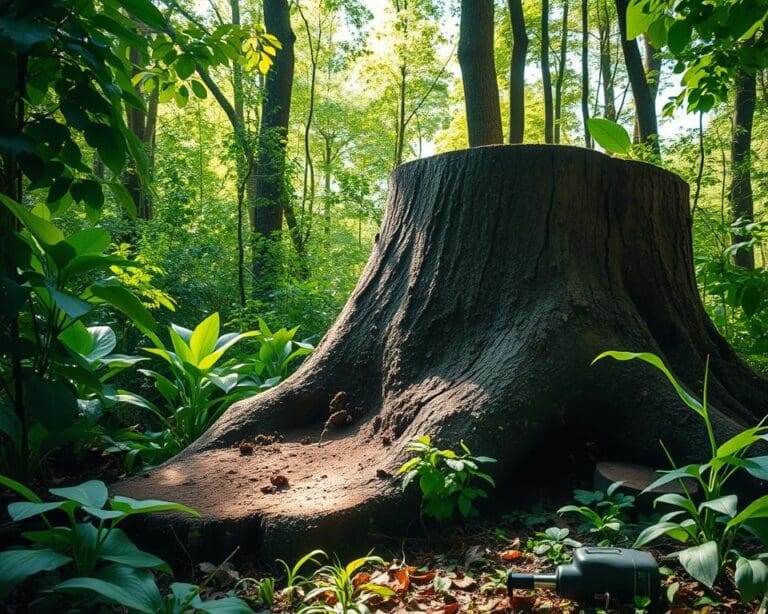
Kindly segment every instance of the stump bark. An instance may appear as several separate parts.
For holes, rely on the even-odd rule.
[[[757,422],[765,412],[768,384],[748,368],[712,326],[701,304],[693,273],[688,186],[680,178],[659,168],[578,148],[545,146],[491,146],[444,154],[401,165],[392,174],[385,220],[361,279],[339,318],[298,372],[277,388],[232,406],[201,440],[152,473],[113,486],[116,492],[183,502],[200,510],[203,519],[173,519],[177,536],[187,549],[223,555],[236,545],[270,556],[291,555],[314,546],[336,551],[369,531],[401,532],[417,512],[417,498],[402,494],[394,474],[406,457],[405,444],[414,437],[429,433],[440,445],[453,446],[463,439],[475,453],[498,458],[493,471],[502,492],[522,474],[534,474],[542,456],[588,449],[593,456],[666,467],[658,442],[662,438],[679,462],[702,457],[708,448],[704,428],[682,405],[661,375],[642,363],[590,362],[606,349],[657,352],[692,392],[699,394],[707,355],[711,357],[710,396],[717,435],[721,439]],[[285,439],[242,456],[235,444],[277,430]],[[333,407],[347,410],[353,422],[327,431],[322,446],[317,443]],[[288,478],[288,487],[266,495],[260,489],[278,474]]]

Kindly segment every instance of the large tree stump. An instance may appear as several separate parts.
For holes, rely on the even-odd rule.
[[[765,411],[768,386],[743,363],[713,327],[701,305],[693,275],[688,186],[675,175],[644,163],[620,160],[581,148],[542,146],[490,146],[440,155],[399,166],[392,175],[385,221],[365,271],[338,320],[297,373],[279,387],[232,406],[202,439],[153,473],[114,486],[117,492],[183,502],[200,510],[204,520],[177,519],[176,532],[187,547],[226,553],[235,544],[275,556],[313,547],[337,549],[369,530],[402,531],[416,512],[416,497],[403,498],[393,474],[406,457],[404,446],[411,438],[429,432],[439,444],[456,445],[462,438],[474,452],[501,460],[493,469],[501,491],[523,473],[535,472],[541,456],[557,453],[546,445],[556,440],[558,452],[591,446],[594,456],[666,466],[657,441],[661,438],[680,461],[702,457],[708,448],[703,426],[681,404],[664,378],[644,363],[589,362],[606,348],[659,353],[691,391],[699,394],[707,355],[711,357],[710,395],[717,434],[722,438],[758,421]],[[323,446],[316,444],[329,415],[329,402],[344,391],[354,422],[326,434]],[[241,456],[236,442],[278,430],[286,441]],[[289,487],[272,495],[260,491],[277,473],[288,477]]]

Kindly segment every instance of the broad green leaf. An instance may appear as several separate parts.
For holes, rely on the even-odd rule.
[[[43,571],[52,571],[70,562],[71,558],[53,550],[47,549],[20,549],[0,552],[0,599],[4,599],[11,591],[15,585],[33,575]]]
[[[150,0],[121,0],[121,5],[129,13],[142,21],[149,26],[159,31],[165,31],[168,26],[166,21],[162,14],[153,4]]]
[[[726,495],[710,501],[706,501],[700,504],[699,509],[700,512],[706,508],[711,509],[732,519],[737,514],[737,496],[732,494],[733,495]]]
[[[667,44],[672,54],[678,56],[686,47],[691,42],[692,26],[685,20],[676,20],[669,28],[667,34]]]
[[[174,67],[180,79],[184,80],[190,77],[194,72],[196,67],[194,58],[185,54],[179,57],[174,64]]]
[[[23,537],[37,544],[41,544],[52,547],[55,550],[59,551],[71,548],[73,531],[68,527],[54,527],[50,529],[34,531],[27,531],[22,533]]]
[[[91,271],[101,271],[105,272],[109,271],[111,266],[132,267],[138,267],[138,262],[114,255],[94,254],[84,254],[75,257],[64,266],[61,270],[61,275],[63,279],[67,280],[76,275]]]
[[[761,435],[768,431],[768,427],[762,426],[758,426],[742,431],[718,447],[717,454],[718,459],[736,454],[744,450],[761,439]]]
[[[673,470],[663,472],[663,475],[656,480],[642,491],[642,493],[650,492],[672,481],[690,479],[699,477],[699,465],[692,464]]]
[[[60,508],[66,502],[62,501],[44,503],[40,502],[28,502],[16,502],[8,504],[8,513],[12,520],[19,522],[38,515]]]
[[[248,331],[248,332],[237,334],[226,343],[204,358],[197,366],[202,370],[207,370],[214,366],[227,350],[232,346],[244,338],[255,337],[259,335],[259,331]]]
[[[682,508],[693,514],[697,512],[695,504],[688,498],[678,493],[667,493],[656,498],[653,503],[654,508],[661,504],[666,504]]]
[[[0,39],[4,39],[12,43],[15,49],[21,52],[25,52],[38,43],[44,42],[52,37],[52,33],[49,28],[39,23],[33,21],[14,18],[10,19],[2,18],[0,21]]]
[[[620,361],[627,361],[637,359],[641,360],[655,367],[665,375],[672,385],[681,400],[690,408],[703,417],[704,411],[702,404],[683,389],[660,358],[654,354],[650,353],[637,353],[621,351],[607,351],[602,353],[593,360],[592,364],[606,357],[610,357]],[[650,490],[649,486],[644,492]]]
[[[691,547],[678,553],[679,559],[682,565],[692,577],[711,589],[718,575],[719,569],[719,553],[716,541],[709,541],[700,545]]]
[[[612,121],[602,118],[591,118],[587,120],[589,131],[592,136],[595,140],[605,151],[609,153],[626,155],[630,152],[632,145],[631,140],[626,130],[618,124]]]
[[[136,546],[120,528],[110,530],[100,549],[100,556],[102,559],[136,568],[154,568],[170,573],[170,568],[165,561],[154,555],[140,550]]]
[[[220,325],[220,321],[218,312],[211,315],[200,323],[194,330],[189,341],[189,345],[191,352],[194,365],[199,365],[203,358],[213,352],[219,335]]]
[[[99,254],[109,247],[110,241],[110,236],[108,232],[100,228],[95,227],[86,229],[71,235],[65,239],[65,243],[71,246],[74,250],[76,255],[89,254]]]
[[[764,518],[768,517],[768,495],[765,495],[752,502],[744,509],[727,523],[726,529],[736,527],[748,520],[756,518]]]
[[[95,518],[102,520],[114,520],[112,519],[123,517],[124,515],[122,512],[87,506],[83,506],[82,510],[87,514]]]
[[[51,298],[58,308],[73,320],[77,320],[91,311],[92,305],[82,299],[61,291],[49,285],[48,291]]]
[[[126,145],[125,140],[117,126],[93,122],[84,130],[84,135],[88,144],[97,149],[99,156],[107,167],[117,175],[122,171],[126,161]],[[99,199],[103,205],[103,193],[99,184],[100,199],[96,198],[92,203],[99,208]],[[94,199],[95,192],[89,192],[87,199]]]
[[[81,321],[75,321],[58,335],[59,340],[68,348],[76,353],[84,356],[90,353],[93,348],[94,339],[86,326]]]
[[[24,207],[4,195],[0,194],[0,202],[4,204],[22,223],[37,240],[44,244],[51,246],[61,241],[65,241],[63,232],[50,222],[33,214]]]
[[[632,548],[639,548],[659,538],[664,535],[668,536],[684,544],[689,539],[690,535],[680,524],[672,522],[659,522],[643,530],[633,544]]]
[[[100,284],[96,283],[89,287],[90,292],[95,296],[111,305],[126,315],[143,332],[156,330],[156,322],[152,316],[135,295],[128,290],[121,286]]]
[[[78,418],[78,408],[76,395],[74,390],[68,382],[60,381],[50,381],[34,376],[26,378],[25,385],[25,394],[27,402],[28,417],[38,422],[48,430],[54,432],[63,430],[71,426]]]
[[[158,500],[137,500],[127,497],[118,495],[112,498],[110,502],[112,509],[118,510],[123,512],[127,515],[171,511],[177,511],[193,515],[198,517],[201,515],[195,510],[182,504]]]
[[[141,569],[136,569],[119,565],[112,565],[100,572],[98,577],[81,577],[67,580],[55,586],[53,590],[62,591],[92,591],[100,595],[112,603],[148,614],[153,614],[164,611],[163,601],[154,579],[152,572]]]
[[[204,601],[197,596],[193,600],[192,604],[196,611],[213,614],[252,614],[253,611],[247,603],[236,597],[226,597],[219,599],[212,599]]]
[[[647,0],[631,0],[627,6],[626,15],[627,39],[632,40],[646,33],[650,27],[657,18],[657,14],[650,12],[644,12],[643,7],[647,4]]]
[[[117,343],[117,339],[113,330],[108,326],[94,326],[87,329],[93,340],[92,350],[87,354],[86,358],[92,361],[107,357],[115,348]]]
[[[108,498],[108,492],[104,482],[97,480],[91,480],[75,486],[63,488],[55,488],[49,489],[50,493],[61,498],[76,501],[82,505],[97,508],[103,508]]]
[[[743,603],[748,603],[763,594],[768,588],[768,567],[763,561],[739,557],[736,563],[736,567],[734,579],[740,594]]]
[[[128,214],[131,219],[136,219],[137,214],[136,205],[129,191],[121,184],[117,182],[109,182],[108,185],[116,201]]]

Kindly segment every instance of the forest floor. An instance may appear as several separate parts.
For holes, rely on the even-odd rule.
[[[395,593],[393,597],[372,599],[366,603],[372,613],[404,614],[409,613],[444,614],[474,613],[549,612],[553,614],[645,612],[641,607],[612,604],[579,604],[544,590],[517,590],[513,596],[507,596],[506,575],[509,571],[521,573],[553,573],[556,565],[545,556],[536,556],[530,548],[539,539],[536,534],[555,524],[570,531],[570,537],[594,546],[594,541],[578,533],[575,525],[570,525],[550,511],[558,508],[535,505],[531,511],[507,514],[495,519],[484,518],[464,526],[454,526],[444,534],[404,540],[398,540],[384,536],[372,536],[371,550],[384,559],[387,563],[367,566],[353,576],[355,587],[370,582],[388,587]],[[662,598],[666,604],[670,588],[675,586],[672,602],[659,611],[671,614],[713,614],[724,612],[739,614],[755,614],[758,603],[742,605],[730,577],[712,592],[689,578],[675,560],[665,557],[669,549],[652,551],[661,568],[663,581]],[[209,581],[208,596],[227,593],[242,578],[262,579],[270,574],[243,561],[235,565],[228,563],[217,568],[208,562],[197,566],[197,582]],[[292,605],[279,590],[284,585],[278,580],[274,603],[270,611],[259,600],[257,583],[242,582],[236,593],[249,601],[257,612],[296,612],[297,605]],[[325,602],[332,607],[336,600],[329,591],[325,596]]]

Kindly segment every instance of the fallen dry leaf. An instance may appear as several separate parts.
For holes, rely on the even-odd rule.
[[[410,575],[407,568],[402,568],[398,569],[392,570],[388,573],[390,573],[391,580],[386,585],[397,593],[403,593],[407,592],[410,586]]]
[[[461,590],[472,590],[477,587],[477,582],[474,578],[464,575],[466,576],[453,578],[451,582],[452,586]]]
[[[520,550],[512,549],[510,550],[506,550],[500,553],[500,559],[507,561],[514,561],[522,557],[523,553]]]
[[[421,574],[410,574],[410,581],[415,584],[426,584],[430,583],[434,580],[435,574],[435,570],[431,570]]]
[[[355,588],[357,588],[360,586],[371,582],[371,574],[367,572],[358,572],[352,579],[352,583]]]

